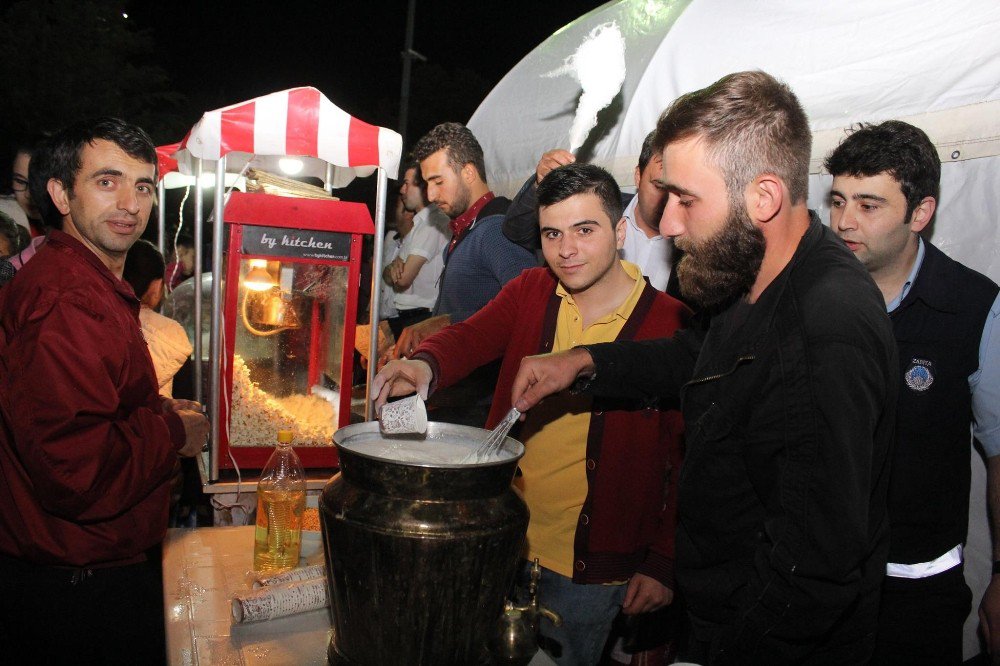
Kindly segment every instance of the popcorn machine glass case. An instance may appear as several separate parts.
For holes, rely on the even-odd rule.
[[[219,466],[261,469],[272,451],[279,429],[293,429],[295,449],[306,467],[331,468],[338,464],[332,437],[334,430],[349,423],[362,238],[375,230],[367,207],[358,203],[234,192],[224,212],[229,238],[226,258],[223,306]]]

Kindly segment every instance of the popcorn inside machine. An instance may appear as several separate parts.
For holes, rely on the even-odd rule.
[[[249,194],[234,192],[225,208],[224,222],[229,236],[224,268],[219,446],[219,467],[262,468],[270,454],[279,429],[293,429],[296,449],[305,467],[333,468],[338,464],[332,436],[336,429],[351,422],[351,394],[362,245],[362,238],[375,230],[366,205],[335,200],[300,199],[259,193]]]

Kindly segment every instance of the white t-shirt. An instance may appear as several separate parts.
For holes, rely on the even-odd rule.
[[[424,208],[415,215],[413,228],[403,240],[399,253],[400,259],[404,261],[412,255],[424,257],[426,260],[410,287],[395,294],[394,305],[399,311],[417,308],[433,308],[437,299],[439,287],[439,279],[444,267],[444,250],[450,241],[451,235],[448,217],[432,204]]]
[[[624,210],[623,215],[627,221],[626,235],[623,247],[620,251],[621,258],[639,266],[642,274],[648,278],[652,287],[660,291],[665,291],[671,271],[671,257],[672,245],[667,238],[657,235],[651,238],[646,236],[643,230],[639,228],[635,215],[635,210],[638,200],[637,194]]]
[[[382,276],[386,267],[398,256],[401,244],[396,231],[391,230],[386,233],[383,244],[383,261],[382,268],[379,274],[379,320],[389,319],[398,315],[394,303],[395,295],[392,285],[387,283]]]
[[[183,327],[176,321],[160,314],[146,307],[141,307],[139,315],[141,329],[147,344],[157,378],[160,395],[171,397],[173,378],[193,352],[192,345]]]

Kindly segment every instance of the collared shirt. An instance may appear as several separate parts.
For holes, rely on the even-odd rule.
[[[526,445],[526,451],[520,465],[523,475],[514,481],[522,493],[531,513],[528,531],[528,559],[539,558],[541,565],[567,577],[573,577],[574,543],[581,508],[586,500],[588,490],[585,463],[591,416],[591,397],[564,392],[550,397],[534,408],[532,412],[539,412],[530,423],[537,424],[534,429],[524,428],[521,433]],[[558,352],[580,345],[614,341],[631,315],[644,286],[639,267],[623,260],[622,266],[635,283],[630,293],[617,308],[584,329],[581,314],[572,296],[559,283],[555,292],[562,300],[558,313],[552,352]]]
[[[379,319],[387,319],[398,316],[398,312],[394,304],[395,292],[392,285],[388,283],[383,278],[379,280]],[[383,262],[380,277],[385,270],[399,254],[403,239],[397,231],[391,230],[385,234],[383,245]]]
[[[450,253],[468,230],[471,226],[484,206],[495,198],[494,192],[489,191],[475,202],[463,213],[459,216],[451,220],[450,225],[452,232],[452,238],[448,247],[448,252]]]
[[[972,398],[973,422],[973,436],[981,442],[988,457],[1000,455],[1000,332],[995,329],[1000,316],[1000,294],[991,306],[983,328],[979,349],[979,368],[968,378]],[[887,304],[887,312],[891,313],[900,305],[908,293],[920,270],[926,253],[922,238],[918,237],[918,251],[912,268],[898,296]]]
[[[410,286],[404,290],[394,294],[393,304],[394,310],[401,311],[422,308],[433,309],[437,299],[439,287],[439,279],[444,267],[444,249],[449,243],[447,232],[449,220],[445,214],[433,204],[424,207],[414,216],[412,229],[403,240],[398,253],[399,258],[404,262],[412,255],[423,257],[425,261]]]
[[[637,265],[645,277],[649,278],[651,286],[660,291],[665,291],[671,273],[671,259],[672,245],[669,240],[660,234],[649,238],[640,227],[636,218],[635,210],[638,202],[638,194],[635,195],[623,212],[623,216],[627,221],[627,226],[624,244],[620,252],[621,258]]]

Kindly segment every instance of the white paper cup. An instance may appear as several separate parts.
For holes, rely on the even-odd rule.
[[[380,415],[380,430],[386,434],[424,434],[427,429],[427,414],[424,402],[419,395],[414,395],[407,398],[386,404],[382,407]]]

